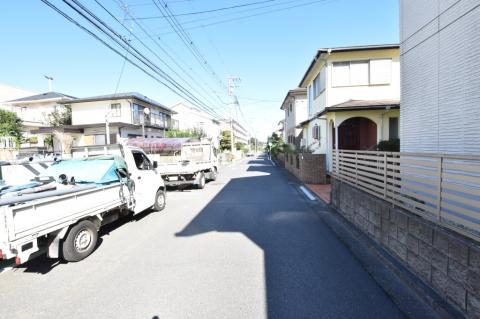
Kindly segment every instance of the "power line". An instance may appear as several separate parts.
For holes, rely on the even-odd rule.
[[[179,55],[174,53],[175,57],[168,53],[164,46],[173,52],[173,50],[166,45],[165,42],[163,46],[159,44],[156,37],[150,34],[150,32],[146,30],[148,27],[143,25],[142,21],[137,21],[136,18],[131,11],[127,9],[127,5],[121,0],[116,0],[122,10],[126,13],[137,23],[140,28],[155,45],[159,47],[161,51],[165,53],[176,66],[189,78],[205,93],[211,97],[218,99],[220,107],[215,109],[225,108],[223,104],[225,104],[216,92],[206,83],[204,83],[212,92],[208,92],[200,83],[198,83],[191,73],[195,73],[192,67],[188,68],[193,72],[187,72],[177,61],[181,62],[186,65],[186,63],[180,59]],[[145,47],[145,44],[138,38],[140,37],[135,36],[136,40],[137,38]],[[158,40],[162,41],[161,38],[158,38]],[[198,92],[197,90],[194,91]]]
[[[113,31],[112,33],[119,37],[127,45],[123,45],[120,41],[116,39],[103,28],[90,18],[84,15],[82,11],[64,0],[65,3],[99,30],[119,46],[126,50],[128,46],[133,49],[132,54],[138,61],[166,80],[166,82],[152,74],[152,73],[146,70],[136,62],[131,59],[125,54],[122,53],[92,31],[84,26],[60,9],[47,0],[40,0],[45,4],[61,15],[69,21],[90,35],[117,54],[125,59],[150,77],[166,87],[179,96],[189,101],[193,104],[198,105],[195,99],[188,90],[186,90],[173,81],[149,60],[144,58],[142,55],[137,53],[138,51],[134,48],[120,36]]]
[[[284,5],[291,3],[297,3],[297,5],[290,6],[261,12],[254,14],[237,17],[218,21],[206,24],[200,24],[193,26],[184,28],[187,30],[192,30],[225,23],[247,19],[258,16],[260,16],[301,7],[323,2],[324,3],[333,2],[339,0],[317,0],[304,3],[298,4],[298,0],[292,0],[281,3],[279,3],[252,9],[220,15],[213,17],[209,17],[193,20],[183,22],[184,25],[195,24],[193,23],[215,19],[226,16],[235,15],[254,11],[258,11],[266,8]],[[159,36],[171,34],[173,32],[165,32],[156,34]],[[156,29],[158,30],[167,29],[164,27]]]
[[[181,76],[153,50],[141,40],[117,18],[104,6],[97,0],[94,1],[105,11],[116,21],[132,35],[136,39],[150,52],[159,59],[160,62],[162,63],[178,77],[183,81],[193,90],[203,98],[206,99],[201,93],[197,91],[195,87],[193,86]],[[170,57],[174,62],[185,74],[189,75],[168,53],[168,52],[161,47],[158,43],[156,43],[162,51]],[[143,28],[141,24],[138,25],[147,35],[149,33]],[[125,11],[125,14],[129,14],[128,11]],[[189,77],[194,80],[191,76]]]
[[[176,18],[172,16],[172,13],[166,4],[163,0],[152,0],[155,5],[160,12],[165,18],[174,31],[200,64],[218,83],[221,87],[225,88],[223,82],[212,68],[204,56],[195,44],[190,36]],[[163,3],[164,8],[161,7]]]
[[[258,16],[269,14],[273,13],[292,9],[300,7],[302,7],[314,4],[323,2],[324,3],[336,1],[338,0],[315,0],[317,1],[312,1],[307,3],[301,4],[296,5],[284,8],[268,11],[262,12],[257,14],[253,14],[248,16],[239,17],[231,19],[214,22],[215,23],[203,24],[186,28],[185,30],[192,30],[200,28],[204,28],[210,26],[227,23],[251,18]]]
[[[265,1],[260,1],[249,3],[237,5],[226,7],[224,7],[213,9],[208,10],[191,12],[175,14],[173,15],[174,17],[185,16],[202,14],[215,12],[229,10],[245,7],[250,6],[271,2],[277,1],[279,0],[263,0]],[[160,16],[153,16],[151,17],[145,17],[137,18],[141,20],[157,19],[161,19],[164,17]]]

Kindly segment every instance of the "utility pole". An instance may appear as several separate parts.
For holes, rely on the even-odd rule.
[[[233,113],[234,109],[238,103],[238,101],[234,93],[234,89],[238,87],[238,83],[242,80],[238,77],[229,76],[227,80],[228,80],[228,96],[230,97],[232,106],[230,123],[231,135],[230,139],[231,141],[231,152],[233,155],[234,149],[234,134]]]

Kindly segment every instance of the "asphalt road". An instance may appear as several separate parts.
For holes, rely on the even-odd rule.
[[[266,159],[252,159],[222,169],[217,181],[209,183],[204,190],[175,191],[168,194],[167,207],[163,212],[151,212],[129,222],[116,223],[103,229],[97,250],[85,260],[77,263],[64,263],[40,257],[20,267],[0,275],[0,318],[267,318],[403,318],[402,314],[383,291],[324,223],[315,211],[322,208],[322,203],[309,201],[283,170],[273,166]]]

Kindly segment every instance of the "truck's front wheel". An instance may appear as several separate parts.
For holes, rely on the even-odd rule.
[[[63,242],[62,247],[62,255],[63,259],[70,262],[74,262],[79,261],[85,258],[92,253],[95,248],[97,241],[98,235],[96,226],[90,221],[86,220],[80,222],[74,226],[70,229],[67,236]]]
[[[155,198],[154,208],[156,211],[160,211],[164,209],[166,205],[166,196],[164,191],[160,189],[160,190],[157,191]]]
[[[198,176],[198,181],[197,188],[199,189],[203,189],[205,187],[206,181],[205,174],[202,172],[201,171],[199,178]]]

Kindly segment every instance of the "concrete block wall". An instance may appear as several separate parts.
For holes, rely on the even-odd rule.
[[[471,318],[480,318],[480,247],[477,242],[431,222],[400,208],[394,207],[389,203],[360,190],[348,184],[332,178],[332,186],[331,199],[332,205],[342,216],[375,241],[448,302]]]
[[[327,184],[326,165],[326,159],[324,154],[282,154],[283,158],[284,167],[295,176],[304,183],[311,184]],[[298,165],[296,164],[298,159]]]

